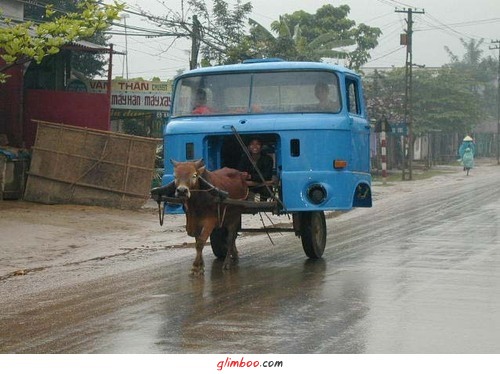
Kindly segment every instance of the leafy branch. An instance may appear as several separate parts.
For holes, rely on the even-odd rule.
[[[0,59],[5,62],[0,68],[0,83],[4,83],[9,76],[3,72],[14,66],[31,61],[39,63],[48,55],[57,54],[62,46],[75,41],[91,37],[97,32],[107,29],[113,20],[119,20],[119,14],[125,6],[115,1],[113,5],[99,5],[97,0],[85,0],[77,5],[77,11],[60,16],[57,16],[51,5],[46,7],[46,17],[47,21],[39,24],[30,21],[18,23],[10,19],[3,19],[6,27],[0,28]]]

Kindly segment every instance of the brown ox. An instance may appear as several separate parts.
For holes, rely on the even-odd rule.
[[[205,181],[220,190],[227,192],[230,199],[245,199],[248,194],[246,179],[247,174],[234,169],[224,168],[213,171],[206,170],[202,160],[183,162],[171,161],[174,166],[175,197],[184,199],[184,208],[186,216],[186,230],[188,235],[194,237],[196,241],[196,255],[192,269],[192,275],[200,275],[204,273],[204,264],[202,253],[204,246],[214,229],[223,228],[227,230],[226,244],[227,252],[223,265],[223,269],[229,269],[231,260],[238,257],[235,241],[241,220],[241,208],[220,204],[218,198],[209,193],[207,185]]]

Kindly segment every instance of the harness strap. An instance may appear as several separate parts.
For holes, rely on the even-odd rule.
[[[165,205],[164,207],[165,202],[163,205],[163,209],[162,210],[161,201],[158,201],[158,205],[159,221],[160,226],[163,226],[165,210]]]
[[[221,228],[222,228],[224,222],[227,209],[227,205],[224,205],[223,208],[222,219],[221,216],[221,205],[223,205],[219,203],[218,205],[217,203],[218,213],[218,227]]]

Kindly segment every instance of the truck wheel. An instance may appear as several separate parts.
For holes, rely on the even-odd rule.
[[[226,243],[228,234],[227,229],[223,228],[213,230],[210,236],[210,242],[212,250],[215,256],[220,259],[224,259],[227,254],[227,248]]]
[[[300,233],[303,249],[307,257],[314,259],[318,259],[322,257],[326,244],[326,223],[325,216],[323,211],[314,211],[310,212],[300,212]]]

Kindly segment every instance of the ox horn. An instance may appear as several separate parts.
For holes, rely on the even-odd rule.
[[[194,161],[195,167],[196,169],[200,169],[201,167],[205,166],[204,160],[203,159],[199,159]]]

